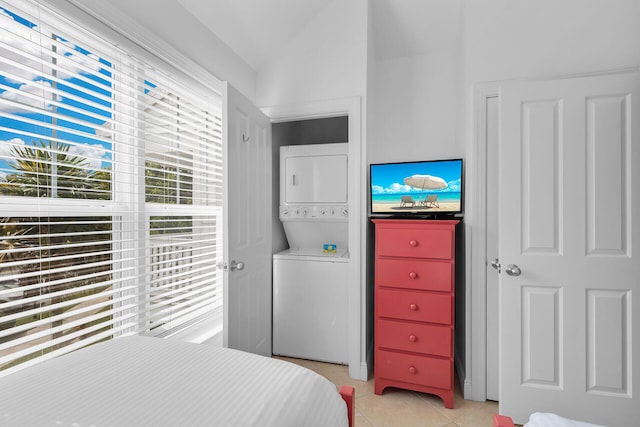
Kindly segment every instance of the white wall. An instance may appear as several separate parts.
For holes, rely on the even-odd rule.
[[[257,71],[256,102],[258,106],[266,106],[296,104],[319,100],[325,100],[355,96],[366,97],[367,15],[367,0],[332,0],[316,17],[282,48],[281,53]]]
[[[373,223],[363,218],[361,229],[363,251],[362,256],[361,276],[364,282],[363,316],[365,328],[364,333],[365,350],[368,364],[373,368],[374,325],[374,270],[374,251],[373,244],[368,244],[373,235]],[[376,104],[375,85],[377,79],[375,63],[375,38],[373,9],[370,4],[368,8],[367,17],[367,93],[365,109],[370,117]],[[363,204],[363,208],[368,214],[368,208],[366,204],[369,198],[368,190],[369,186],[368,165],[368,146],[369,138],[373,133],[374,124],[372,120],[367,120],[366,125],[363,129],[363,136],[361,166],[364,173],[361,190],[362,195],[366,200]]]
[[[375,64],[374,106],[370,116],[372,121],[371,132],[368,143],[368,158],[370,162],[405,161],[461,157],[465,149],[457,137],[456,119],[457,120],[458,91],[457,72],[458,61],[457,52],[452,50],[412,56],[379,60]]]
[[[110,22],[110,26],[135,38],[142,38],[142,42],[160,50],[159,55],[168,54],[161,49],[163,43],[175,49],[220,80],[228,81],[245,96],[251,100],[255,101],[255,71],[223,42],[177,2],[173,0],[86,0],[72,0],[77,2],[81,7],[92,11],[96,15]],[[62,7],[67,3],[57,0],[48,0],[53,3],[58,2],[55,6]],[[196,70],[191,70],[197,76]]]
[[[555,76],[604,70],[637,65],[640,60],[640,2],[635,0],[519,0],[485,0],[481,1],[466,1],[465,6],[465,67],[467,83],[490,81],[527,77]]]

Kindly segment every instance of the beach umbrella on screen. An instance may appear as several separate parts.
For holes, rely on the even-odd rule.
[[[446,182],[441,178],[436,176],[428,175],[423,175],[417,174],[411,176],[404,179],[404,183],[415,188],[424,189],[422,190],[429,189],[433,190],[446,188],[448,186]]]
[[[425,175],[418,174],[410,176],[404,179],[404,183],[412,187],[417,188],[424,190],[436,190],[445,188],[449,185],[440,177],[429,175]],[[423,204],[427,202],[426,199],[419,203]]]

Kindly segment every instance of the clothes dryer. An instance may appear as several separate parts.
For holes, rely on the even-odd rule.
[[[349,254],[348,248],[348,143],[289,146],[280,148],[280,216],[290,248],[273,256],[273,354],[344,364],[348,364],[347,323],[347,301]]]

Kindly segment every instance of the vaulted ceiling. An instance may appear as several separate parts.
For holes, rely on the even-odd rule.
[[[279,48],[298,32],[302,30],[320,11],[333,1],[352,1],[345,0],[177,0],[181,5],[228,45],[253,68],[257,70],[271,57],[277,54]],[[454,49],[458,39],[461,16],[462,0],[371,0],[374,38],[376,57],[381,59],[422,54],[445,47]]]

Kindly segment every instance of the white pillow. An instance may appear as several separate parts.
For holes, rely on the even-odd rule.
[[[605,426],[584,422],[567,419],[551,413],[544,413],[536,412],[531,415],[528,422],[523,427],[605,427]]]

